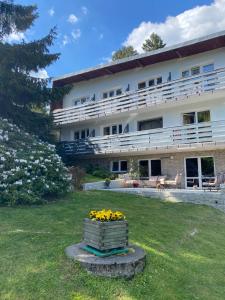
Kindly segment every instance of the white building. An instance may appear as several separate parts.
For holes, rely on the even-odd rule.
[[[120,60],[93,68],[55,78],[53,82],[54,86],[62,86],[69,83],[73,84],[73,88],[60,105],[53,110],[54,122],[60,130],[60,137],[66,155],[76,163],[83,164],[98,164],[110,168],[112,172],[122,173],[128,171],[130,159],[136,160],[141,167],[141,177],[165,175],[169,178],[174,178],[178,172],[183,174],[182,187],[197,187],[201,188],[204,182],[215,177],[219,173],[225,172],[225,31],[173,46]]]

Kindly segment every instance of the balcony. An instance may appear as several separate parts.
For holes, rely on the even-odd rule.
[[[224,148],[225,140],[225,120],[223,121],[211,122],[182,126],[157,129],[133,132],[128,134],[113,135],[107,136],[84,139],[82,139],[70,142],[61,142],[59,145],[59,151],[65,155],[80,155],[115,154],[137,153],[144,152],[142,153],[166,152],[183,151],[198,150],[200,146],[201,150],[214,149],[223,145]]]
[[[213,91],[220,90],[225,88],[225,69],[223,68],[212,72],[168,82],[166,83],[140,90],[126,93],[115,97],[93,101],[80,106],[56,110],[53,112],[54,122],[56,126],[61,126],[75,123],[87,120],[95,119],[125,112],[130,112],[165,103],[170,103],[189,98],[190,96],[199,95],[206,93],[212,93]]]

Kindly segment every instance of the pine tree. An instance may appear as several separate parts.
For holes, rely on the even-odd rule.
[[[150,36],[150,38],[145,40],[145,42],[143,44],[142,49],[147,52],[149,51],[156,50],[162,48],[164,48],[166,45],[163,41],[160,36],[155,33],[152,33]]]
[[[49,88],[49,79],[45,79],[37,78],[31,75],[48,66],[57,60],[60,54],[58,53],[51,54],[48,49],[53,43],[56,36],[56,32],[55,28],[51,29],[48,35],[41,39],[29,42],[22,41],[21,43],[11,43],[7,42],[7,37],[12,33],[22,33],[32,26],[35,20],[38,16],[36,6],[25,6],[14,4],[14,1],[0,1],[0,116],[10,119],[15,123],[24,127],[29,131],[32,131],[42,137],[48,132],[50,124],[50,117],[46,114],[42,114],[45,110],[46,105],[64,95],[68,90],[68,88],[62,89],[53,89]]]
[[[112,59],[113,61],[124,58],[136,55],[139,53],[132,47],[134,46],[125,46],[115,52],[112,57]]]

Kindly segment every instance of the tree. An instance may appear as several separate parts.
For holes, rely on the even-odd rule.
[[[150,36],[150,38],[145,40],[145,41],[142,46],[142,49],[147,52],[150,51],[162,48],[164,48],[166,45],[163,41],[160,36],[155,33],[152,33]]]
[[[115,52],[112,57],[112,59],[113,61],[124,58],[136,55],[139,53],[132,47],[134,46],[125,46]]]
[[[12,1],[0,1],[0,116],[10,119],[15,123],[24,127],[29,131],[39,135],[44,138],[45,134],[49,131],[50,123],[50,117],[44,112],[47,105],[52,101],[59,100],[58,97],[63,97],[64,94],[68,92],[69,88],[57,88],[51,89],[49,86],[50,79],[42,79],[32,75],[45,68],[54,62],[60,57],[59,53],[50,54],[49,48],[53,43],[56,36],[56,32],[55,28],[51,29],[48,35],[41,39],[29,42],[22,41],[21,43],[9,43],[7,39],[11,33],[22,33],[32,26],[35,20],[38,16],[37,12],[37,7],[32,5],[28,6],[17,5]]]

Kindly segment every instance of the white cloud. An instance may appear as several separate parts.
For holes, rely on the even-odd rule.
[[[31,77],[39,78],[41,79],[45,79],[49,78],[49,76],[46,70],[45,69],[41,69],[37,72],[31,71],[30,74]]]
[[[10,43],[15,42],[19,42],[23,40],[26,40],[25,34],[22,32],[17,32],[15,31],[13,32],[9,35],[4,38],[4,42]]]
[[[82,5],[81,9],[84,15],[87,15],[88,11],[87,7],[83,6]]]
[[[72,31],[71,34],[73,39],[76,40],[80,38],[81,34],[81,30],[80,29],[76,29]]]
[[[147,22],[143,22],[129,34],[123,45],[131,45],[140,52],[143,52],[141,47],[146,38],[148,38],[152,32],[159,34],[162,38],[168,45],[172,45],[181,42],[189,40],[212,33],[223,30],[225,30],[225,0],[214,0],[214,2],[209,5],[197,6],[180,14],[176,16],[168,16],[164,22],[160,23]]]
[[[72,24],[76,23],[78,21],[78,17],[76,15],[72,14],[71,13],[68,17],[67,21]]]
[[[99,36],[99,40],[102,40],[104,36],[102,32]]]
[[[62,42],[63,46],[66,46],[70,41],[68,36],[66,35],[63,36],[63,41]]]
[[[51,17],[54,16],[55,12],[54,8],[52,8],[48,10],[48,13]]]

